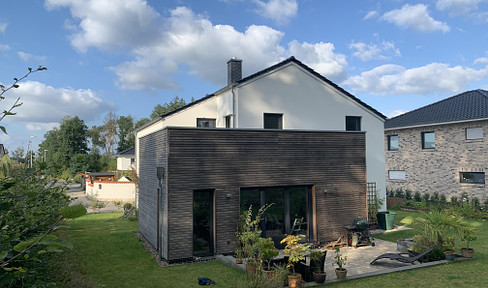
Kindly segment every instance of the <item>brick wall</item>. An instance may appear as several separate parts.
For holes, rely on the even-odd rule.
[[[459,196],[466,191],[470,197],[478,197],[483,202],[487,197],[487,190],[484,184],[472,184],[460,183],[460,172],[485,172],[488,167],[488,147],[486,139],[488,135],[488,120],[479,121],[395,130],[385,130],[385,161],[387,185],[387,189],[407,189],[431,194],[435,192],[446,195],[448,200],[452,196]],[[422,140],[421,133],[435,131],[435,149],[422,149]],[[484,139],[478,140],[466,140],[466,128],[474,128],[483,127]],[[405,170],[405,180],[389,180],[388,170]],[[388,135],[398,135],[398,151],[388,151]]]

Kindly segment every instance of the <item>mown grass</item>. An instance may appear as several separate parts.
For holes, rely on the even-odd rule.
[[[144,248],[134,233],[138,230],[137,222],[119,218],[123,213],[104,213],[100,214],[92,214],[67,222],[71,228],[64,236],[73,243],[77,259],[84,268],[88,278],[102,287],[198,287],[198,277],[207,277],[212,279],[221,287],[233,287],[244,278],[244,274],[226,266],[219,261],[214,261],[166,267],[160,267]]]
[[[232,269],[217,261],[173,266],[169,267],[160,267],[144,248],[134,233],[137,229],[137,221],[130,221],[120,218],[121,213],[90,214],[68,222],[72,228],[63,235],[72,242],[76,253],[68,253],[63,257],[74,257],[70,261],[77,261],[80,269],[86,273],[88,283],[95,282],[100,287],[199,287],[196,280],[200,277],[209,277],[217,282],[216,287],[241,287],[245,280],[244,273]],[[461,261],[433,267],[388,274],[375,277],[330,284],[326,286],[338,287],[486,287],[488,282],[488,263],[487,259],[488,247],[486,240],[488,236],[488,223],[484,221],[478,221],[468,220],[474,225],[478,226],[478,240],[472,243],[476,259],[468,261]],[[407,238],[411,236],[411,231],[389,232],[376,237],[394,242],[400,238]],[[415,213],[402,211],[397,211],[397,216],[394,224],[401,224],[405,217],[415,215]],[[329,277],[335,278],[335,275],[326,275]],[[458,247],[463,245],[458,243]]]

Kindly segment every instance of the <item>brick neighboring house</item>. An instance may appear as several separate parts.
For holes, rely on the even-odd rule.
[[[471,197],[477,197],[482,201],[487,199],[486,177],[485,173],[488,168],[488,142],[484,140],[484,135],[488,128],[488,91],[482,90],[472,90],[443,100],[390,119],[385,122],[385,150],[386,181],[387,189],[400,189],[432,194],[436,192],[445,195],[449,200],[451,196],[459,196],[465,192]]]

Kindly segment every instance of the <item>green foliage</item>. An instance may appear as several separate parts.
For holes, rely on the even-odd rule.
[[[63,219],[62,212],[71,201],[65,192],[66,186],[60,184],[50,180],[46,177],[38,177],[39,171],[28,170],[8,178],[0,179],[0,228],[0,266],[5,269],[0,271],[0,279],[7,281],[14,286],[22,282],[27,275],[34,275],[41,264],[41,255],[51,252],[60,252],[62,248],[72,248],[70,244],[59,239],[50,233],[65,226],[58,226]],[[71,216],[75,216],[73,212]]]
[[[115,200],[111,202],[116,206],[117,210],[121,210],[120,209],[122,205],[122,201],[120,200]]]
[[[299,262],[300,260],[304,260],[305,254],[309,249],[311,245],[300,243],[302,238],[298,235],[288,235],[280,242],[281,244],[286,243],[285,250],[284,248],[284,253],[289,256],[289,261],[288,259],[287,267],[293,269],[293,273],[296,273],[294,268],[295,264]]]
[[[412,200],[412,191],[408,190],[406,190],[405,195],[405,199],[408,200]]]
[[[271,259],[279,254],[279,252],[276,248],[272,239],[270,238],[260,238],[257,244],[257,248],[258,254],[260,259],[264,261],[267,265],[268,270],[271,270]]]
[[[430,201],[430,195],[429,193],[425,193],[423,196],[423,201],[427,203],[431,202]]]
[[[413,200],[416,202],[421,202],[422,200],[422,199],[421,195],[419,191],[416,191],[414,194]]]
[[[134,128],[135,130],[134,122],[133,118],[130,115],[126,117],[124,116],[120,116],[117,121],[118,129],[118,136],[119,140],[117,150],[118,154],[119,153],[130,148],[136,147],[135,146],[135,139]]]
[[[81,204],[77,204],[77,205],[63,207],[60,211],[63,218],[68,219],[72,219],[80,217],[86,214],[87,212],[86,208],[82,205]]]
[[[347,256],[342,256],[342,254],[339,247],[336,247],[335,250],[334,262],[332,263],[335,265],[337,265],[340,270],[343,270],[346,265],[347,260]]]
[[[176,96],[169,102],[166,102],[164,105],[158,104],[154,107],[152,112],[150,116],[150,118],[154,120],[155,119],[160,116],[168,113],[172,111],[180,108],[186,105],[188,105],[187,104],[183,98],[178,98],[180,97]]]
[[[8,155],[4,155],[0,160],[0,178],[3,178],[11,176],[12,163],[11,159]]]
[[[135,130],[136,129],[143,126],[151,121],[151,119],[147,118],[142,118],[136,122],[134,126],[135,126]]]
[[[395,197],[401,198],[405,198],[405,194],[403,190],[401,189],[397,189],[395,192]]]
[[[368,203],[368,221],[372,223],[376,223],[377,221],[377,214],[379,210],[382,206],[385,200],[384,199],[379,197],[379,193],[377,192],[376,191],[376,195],[374,198],[373,203]]]
[[[324,268],[320,266],[322,260],[324,256],[324,252],[323,252],[319,250],[312,250],[308,256],[310,259],[310,264],[316,273],[319,273]]]

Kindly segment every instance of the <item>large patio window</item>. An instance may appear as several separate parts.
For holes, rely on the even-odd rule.
[[[290,187],[278,187],[256,188],[241,188],[240,193],[240,202],[241,212],[246,212],[251,204],[253,208],[253,215],[256,215],[260,207],[264,205],[274,203],[265,213],[264,220],[261,224],[261,228],[263,232],[263,237],[271,237],[277,245],[281,239],[283,239],[285,234],[303,235],[310,239],[313,237],[311,221],[312,217],[311,206],[311,187],[307,186],[294,186]]]

